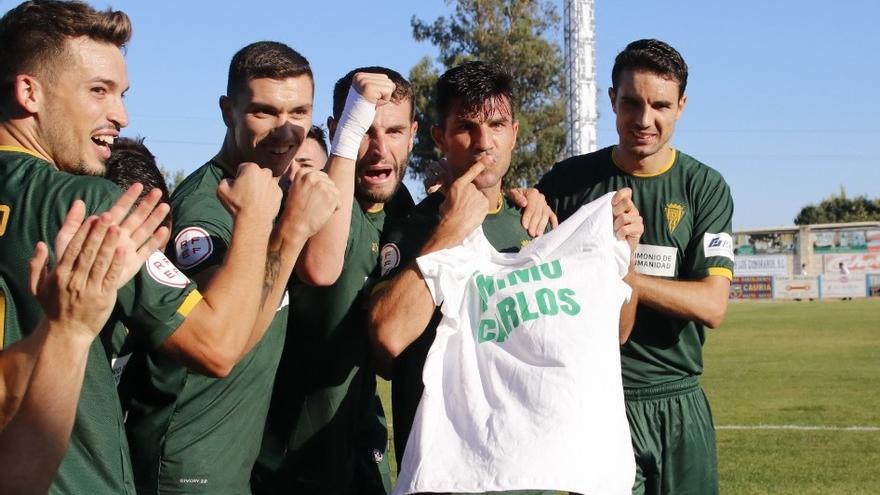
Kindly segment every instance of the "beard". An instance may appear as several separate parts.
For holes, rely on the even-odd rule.
[[[360,181],[356,182],[355,187],[355,197],[359,202],[375,203],[379,203],[383,204],[387,202],[392,198],[399,188],[403,180],[397,180],[389,192],[383,189],[376,190],[372,190],[362,185]]]
[[[88,164],[85,159],[83,151],[69,127],[59,123],[57,119],[48,119],[48,124],[44,131],[45,140],[56,168],[62,171],[76,175],[103,176],[106,170],[105,164]]]
[[[406,170],[406,162],[400,165],[392,164],[395,181],[391,187],[380,186],[376,187],[371,187],[361,179],[360,172],[356,172],[354,192],[355,199],[360,202],[379,204],[383,204],[389,201],[394,195],[400,187]]]

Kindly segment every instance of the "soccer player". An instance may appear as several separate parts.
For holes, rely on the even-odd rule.
[[[306,136],[306,140],[302,143],[294,157],[294,162],[291,167],[291,175],[295,175],[296,171],[300,168],[314,168],[319,170],[323,169],[328,157],[329,152],[327,146],[325,132],[320,126],[313,125]]]
[[[687,66],[679,53],[665,42],[645,39],[630,43],[616,58],[609,93],[619,137],[618,145],[560,162],[537,184],[563,221],[581,205],[610,191],[625,187],[632,188],[634,200],[646,224],[636,255],[637,263],[633,284],[640,298],[635,326],[628,342],[621,348],[626,404],[637,465],[634,494],[718,493],[715,436],[709,405],[697,379],[703,369],[701,348],[706,336],[704,329],[720,326],[725,314],[733,265],[731,226],[733,206],[729,188],[719,173],[669,145],[675,126],[686,104]]]
[[[125,191],[135,183],[143,185],[143,190],[136,204],[144,198],[148,191],[156,189],[162,192],[161,200],[164,204],[170,201],[170,196],[165,178],[158,167],[154,156],[145,145],[142,138],[117,138],[114,142],[110,157],[106,163],[106,170],[105,177]],[[128,338],[130,331],[123,325],[117,325],[114,330],[110,350],[111,366],[117,386],[122,374],[133,350],[134,344],[133,340]],[[169,213],[161,223],[170,230],[172,226],[171,215]],[[123,406],[126,398],[123,397]]]
[[[123,189],[127,189],[136,182],[145,186],[142,197],[150,190],[157,189],[161,190],[163,202],[170,201],[170,195],[166,181],[156,162],[155,157],[146,146],[143,138],[118,138],[114,142],[110,157],[106,163],[106,178]],[[165,223],[170,229],[170,216]]]
[[[521,223],[519,210],[501,195],[501,182],[510,165],[518,130],[514,113],[512,84],[509,76],[491,65],[480,62],[470,62],[449,70],[437,82],[437,111],[439,122],[432,129],[432,135],[445,157],[449,180],[443,190],[429,196],[413,209],[410,215],[387,235],[381,253],[382,274],[389,282],[376,290],[370,314],[371,334],[377,353],[392,362],[393,374],[392,402],[394,422],[395,452],[400,466],[415,413],[423,391],[422,370],[428,351],[434,339],[440,314],[414,260],[418,256],[460,244],[479,225],[495,249],[502,252],[516,252],[532,238]],[[636,213],[622,204],[617,219],[621,223],[618,235],[630,233],[638,239],[638,229],[622,215]],[[629,323],[622,321],[621,333]]]
[[[413,205],[407,189],[401,186],[416,130],[410,84],[396,71],[380,67],[366,67],[352,70],[335,84],[333,96],[333,116],[327,120],[334,141],[355,78],[382,76],[394,83],[390,101],[379,107],[362,141],[358,145],[356,166],[336,178],[355,184],[347,241],[334,247],[344,260],[339,278],[331,286],[317,287],[297,278],[291,281],[290,337],[279,369],[261,459],[254,471],[254,490],[259,493],[386,493],[391,487],[386,455],[387,433],[382,407],[376,392],[375,373],[371,365],[361,290],[377,266],[381,231],[390,219],[384,205],[397,195],[396,201]],[[311,239],[310,244],[331,233],[327,229]],[[304,263],[309,264],[316,250],[304,254]]]
[[[132,33],[129,18],[119,11],[98,12],[82,2],[28,1],[7,12],[0,21],[0,209],[3,213],[0,241],[0,275],[9,287],[7,305],[13,305],[17,320],[4,334],[4,346],[29,336],[43,314],[28,288],[27,261],[37,241],[55,238],[74,199],[83,199],[88,214],[109,210],[111,224],[118,225],[123,248],[131,255],[150,248],[151,232],[125,217],[128,208],[113,207],[121,190],[102,177],[114,141],[128,121],[122,97],[129,86],[122,49]],[[178,359],[203,373],[223,374],[237,361],[250,334],[249,330],[256,318],[263,275],[250,270],[255,255],[250,246],[266,244],[282,194],[270,173],[246,164],[233,181],[225,181],[217,192],[237,218],[234,244],[215,282],[202,293],[159,252],[149,253],[147,263],[126,264],[122,279],[135,278],[119,289],[114,312],[105,328],[111,328],[122,319],[133,323],[146,346],[163,349],[169,359]],[[77,411],[69,443],[50,490],[54,493],[134,493],[129,455],[117,393],[109,363],[106,344],[110,331],[106,330],[90,345]],[[167,206],[152,214],[165,217]],[[159,199],[157,190],[150,201]]]
[[[334,89],[334,115],[327,120],[334,142],[353,81],[357,78],[385,76],[395,85],[390,102],[380,107],[357,151],[357,165],[348,173],[339,175],[334,179],[354,184],[354,200],[346,244],[326,245],[322,255],[335,248],[344,261],[340,277],[330,287],[317,287],[298,279],[291,284],[291,332],[297,336],[289,340],[278,375],[269,422],[260,461],[255,469],[253,485],[258,492],[286,492],[293,486],[297,493],[385,493],[391,489],[386,455],[387,432],[381,404],[376,394],[375,371],[371,365],[363,298],[371,285],[370,279],[377,265],[381,232],[410,209],[413,203],[408,190],[401,186],[416,130],[411,85],[398,72],[382,67],[364,67],[351,71],[337,82]],[[530,203],[535,215],[523,221],[548,221],[546,203],[533,196]],[[328,227],[311,239],[309,245],[333,232]],[[308,265],[316,251],[312,250],[303,257]]]
[[[275,375],[285,341],[289,299],[284,288],[306,241],[336,215],[343,201],[334,183],[324,172],[302,168],[294,175],[285,203],[268,244],[251,246],[254,251],[261,249],[264,262],[264,280],[259,319],[251,328],[249,341],[238,363],[221,379],[197,375],[156,353],[130,364],[125,381],[134,380],[126,387],[136,394],[130,405],[127,427],[132,444],[136,483],[140,493],[202,493],[206,486],[215,493],[248,493],[251,471],[259,451]],[[172,196],[174,239],[171,251],[180,267],[202,285],[214,286],[217,270],[230,246],[233,219],[214,194],[219,182],[235,173],[231,164],[252,161],[278,178],[287,175],[299,147],[312,125],[313,79],[307,60],[285,44],[264,41],[251,44],[236,52],[230,64],[227,92],[219,101],[227,132],[220,152],[181,183]],[[387,99],[394,86],[386,80],[356,82],[351,89],[367,113],[374,112],[378,101]],[[326,168],[331,173],[354,168],[354,161],[340,143],[334,143],[334,152]],[[347,138],[359,144],[364,130],[349,128]],[[329,264],[318,267],[318,275],[335,267]],[[359,117],[349,111],[339,117],[343,120]]]
[[[127,261],[128,253],[120,245],[121,228],[112,224],[109,212],[84,220],[85,204],[75,201],[56,237],[53,250],[60,259],[51,272],[46,270],[49,253],[45,243],[39,242],[30,263],[30,294],[38,299],[44,313],[43,319],[30,335],[0,351],[0,493],[46,493],[66,448],[75,415],[90,346],[112,312],[118,289],[128,281],[120,278],[125,264],[141,265],[148,254],[168,236],[165,230],[133,259]],[[9,289],[0,276],[0,336],[19,322],[13,304],[6,308]],[[143,228],[149,230],[158,226],[160,218],[135,212],[131,218],[144,220]],[[141,186],[136,186],[121,199],[130,206]],[[148,213],[157,203],[158,197],[154,194],[139,211]]]

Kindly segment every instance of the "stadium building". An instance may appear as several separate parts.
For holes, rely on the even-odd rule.
[[[731,286],[731,297],[747,299],[773,298],[792,299],[839,298],[880,296],[880,221],[825,224],[742,230],[734,232],[736,261],[735,278]]]

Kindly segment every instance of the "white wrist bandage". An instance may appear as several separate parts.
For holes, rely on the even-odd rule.
[[[370,102],[359,93],[353,86],[349,90],[343,111],[336,128],[331,149],[331,154],[356,161],[359,148],[363,137],[371,126],[376,113],[376,104]]]

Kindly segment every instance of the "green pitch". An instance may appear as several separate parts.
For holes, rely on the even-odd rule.
[[[730,305],[727,318],[721,328],[711,331],[706,344],[704,386],[710,399],[718,432],[719,467],[722,494],[880,494],[880,312],[880,299],[845,301],[736,302]],[[742,426],[750,429],[724,429],[731,426]],[[759,425],[772,429],[752,429]]]
[[[703,383],[711,402],[717,430],[721,494],[880,494],[880,309],[880,298],[875,300],[778,302],[735,302],[730,305],[726,321],[721,328],[709,331],[705,351],[706,372]],[[390,385],[380,380],[380,392],[390,416]]]

